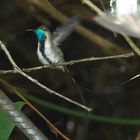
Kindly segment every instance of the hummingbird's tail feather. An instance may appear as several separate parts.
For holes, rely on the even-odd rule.
[[[82,103],[85,105],[86,105],[86,100],[85,102],[84,94],[82,90],[79,86],[76,81],[73,77],[71,73],[66,66],[64,67],[65,73],[67,73],[69,79],[71,80],[74,87],[77,91],[78,94],[80,98]]]

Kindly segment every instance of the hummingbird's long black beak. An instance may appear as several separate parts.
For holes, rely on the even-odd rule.
[[[34,29],[26,29],[26,31],[29,31],[34,32]]]

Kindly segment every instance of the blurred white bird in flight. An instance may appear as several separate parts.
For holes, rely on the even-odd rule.
[[[138,0],[111,0],[110,2],[111,10],[104,13],[103,14],[96,17],[94,19],[97,23],[106,28],[112,31],[123,35],[130,36],[137,38],[140,38],[140,7],[138,3]],[[140,74],[137,74],[137,75],[118,85],[115,88],[119,87],[139,77],[140,77]]]
[[[138,38],[140,38],[140,8],[138,4],[137,5],[137,0],[111,0],[110,4],[111,6],[111,10],[104,13],[103,14],[96,17],[94,19],[97,23],[110,30],[114,32],[119,33],[123,35],[126,35]],[[113,2],[115,2],[115,7],[113,6]]]

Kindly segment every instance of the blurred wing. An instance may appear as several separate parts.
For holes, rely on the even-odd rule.
[[[136,14],[129,14],[118,16],[120,15],[112,15],[108,13],[103,14],[105,15],[98,16],[93,19],[97,22],[97,23],[110,30],[124,35],[128,35],[133,37],[140,38],[140,15]]]
[[[61,26],[56,29],[53,34],[53,43],[56,45],[60,43],[66,39],[71,33],[80,22],[80,20],[79,16],[75,16],[73,17],[69,20],[69,21],[65,23]]]

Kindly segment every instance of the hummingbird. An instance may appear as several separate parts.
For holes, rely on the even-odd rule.
[[[56,30],[52,33],[50,32],[48,28],[47,28],[43,25],[34,30],[30,29],[27,30],[35,32],[36,35],[38,40],[37,53],[38,58],[40,62],[44,65],[51,64],[55,64],[64,63],[65,61],[64,56],[62,51],[59,47],[59,46],[72,32],[76,27],[77,26],[80,24],[80,20],[79,16],[75,16],[71,18],[70,19],[62,25],[56,28]],[[74,86],[76,88],[79,95],[83,103],[85,104],[85,102],[82,91],[75,80],[66,66],[56,66],[56,68],[68,74],[69,79],[71,79]]]
[[[65,62],[63,53],[59,47],[60,43],[62,43],[72,32],[80,22],[79,18],[78,16],[74,16],[68,21],[59,27],[52,33],[49,30],[49,29],[44,26],[40,26],[40,27],[32,31],[36,32],[35,33],[37,37],[38,41],[37,51],[37,55],[39,60],[43,65],[50,64],[54,64],[63,63]],[[57,66],[58,69],[63,71],[64,72],[68,71],[69,70],[65,67],[67,66]]]

